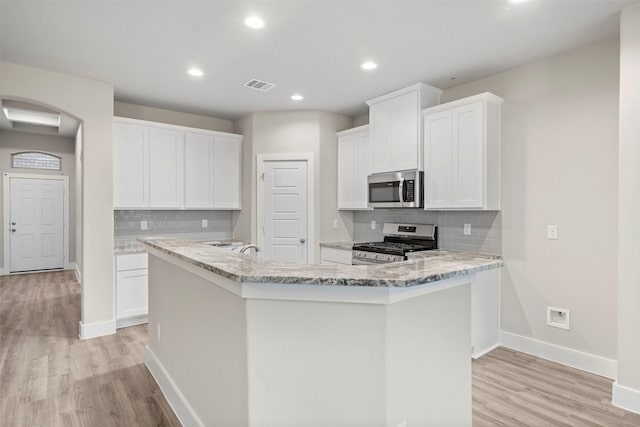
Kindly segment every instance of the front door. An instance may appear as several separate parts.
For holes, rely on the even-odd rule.
[[[53,269],[60,269],[64,267],[64,242],[63,238],[64,226],[64,214],[63,209],[64,185],[62,180],[11,178],[10,183],[10,253],[10,272],[18,272]]]
[[[307,162],[303,160],[293,161],[266,161],[264,165],[264,229],[263,258],[280,261],[307,264],[307,259]]]

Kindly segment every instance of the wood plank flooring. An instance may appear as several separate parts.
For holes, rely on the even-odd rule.
[[[146,325],[120,329],[115,335],[82,341],[77,336],[80,317],[80,288],[71,272],[51,272],[16,276],[0,276],[0,427],[61,426],[176,426],[180,425],[144,364],[143,354],[147,331]],[[611,380],[500,347],[473,363],[473,423],[475,427],[494,426],[640,426],[640,415],[627,412],[611,405]]]

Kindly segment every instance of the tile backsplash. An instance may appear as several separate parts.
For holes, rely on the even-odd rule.
[[[497,254],[502,254],[501,241],[501,216],[499,211],[426,211],[419,209],[377,209],[369,211],[354,211],[354,241],[378,241],[383,239],[382,228],[384,222],[438,224],[438,242],[439,248],[444,249]],[[471,235],[463,235],[464,224],[471,224]],[[371,220],[376,220],[376,230],[371,230]]]
[[[125,236],[140,236],[160,234],[200,233],[204,232],[216,234],[216,238],[233,238],[233,211],[185,210],[114,210],[114,233],[116,237]],[[147,230],[141,230],[141,221],[147,221]],[[202,228],[202,219],[206,219],[208,223],[206,228]]]

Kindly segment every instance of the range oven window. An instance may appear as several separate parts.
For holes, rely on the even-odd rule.
[[[370,183],[369,186],[369,200],[371,203],[384,202],[400,202],[399,191],[400,181],[390,181],[392,182]]]

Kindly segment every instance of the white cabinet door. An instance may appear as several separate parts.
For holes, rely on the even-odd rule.
[[[447,209],[498,210],[500,206],[500,108],[503,99],[489,93],[485,93],[424,110],[425,209]]]
[[[241,209],[242,202],[241,197],[241,173],[242,151],[242,141],[237,138],[220,136],[216,136],[215,140],[213,156],[213,207],[220,209]]]
[[[393,170],[392,159],[392,155],[393,147],[391,142],[392,134],[392,108],[390,101],[370,105],[370,128],[372,141],[373,161],[373,172],[384,172]]]
[[[371,142],[368,129],[355,135],[355,148],[354,152],[355,174],[353,179],[354,183],[354,194],[353,199],[355,208],[364,209],[368,209],[368,193],[367,176],[371,174],[372,162]]]
[[[354,188],[354,184],[356,176],[356,172],[354,167],[355,163],[356,138],[355,134],[338,137],[338,209],[350,209],[354,207],[355,197]]]
[[[338,208],[347,210],[352,209],[368,209],[368,194],[367,177],[371,172],[372,157],[371,146],[369,135],[368,126],[363,126],[338,133]]]
[[[212,166],[213,162],[215,137],[211,135],[195,133],[186,133],[185,140],[185,208],[213,208],[213,170]]]
[[[116,273],[117,287],[117,318],[120,319],[137,316],[146,315],[148,312],[148,269],[137,269],[133,270],[121,271]]]
[[[121,123],[113,123],[113,144],[114,208],[140,208],[149,206],[149,134],[148,127]]]
[[[451,170],[452,166],[451,159],[452,144],[451,115],[451,111],[443,111],[438,113],[425,116],[424,121],[425,135],[425,192],[424,196],[425,200],[425,208],[445,208],[450,207],[451,201]]]
[[[391,163],[390,170],[406,170],[418,168],[418,151],[420,122],[420,114],[419,95],[417,91],[413,91],[396,97],[390,100],[391,110],[391,138],[388,140]]]
[[[452,123],[452,152],[453,160],[452,177],[452,206],[463,208],[482,208],[484,204],[484,181],[485,177],[484,132],[483,118],[484,105],[481,101],[472,104],[456,108],[451,111]]]
[[[184,132],[167,129],[151,127],[149,133],[149,207],[154,208],[181,208],[184,203]]]

